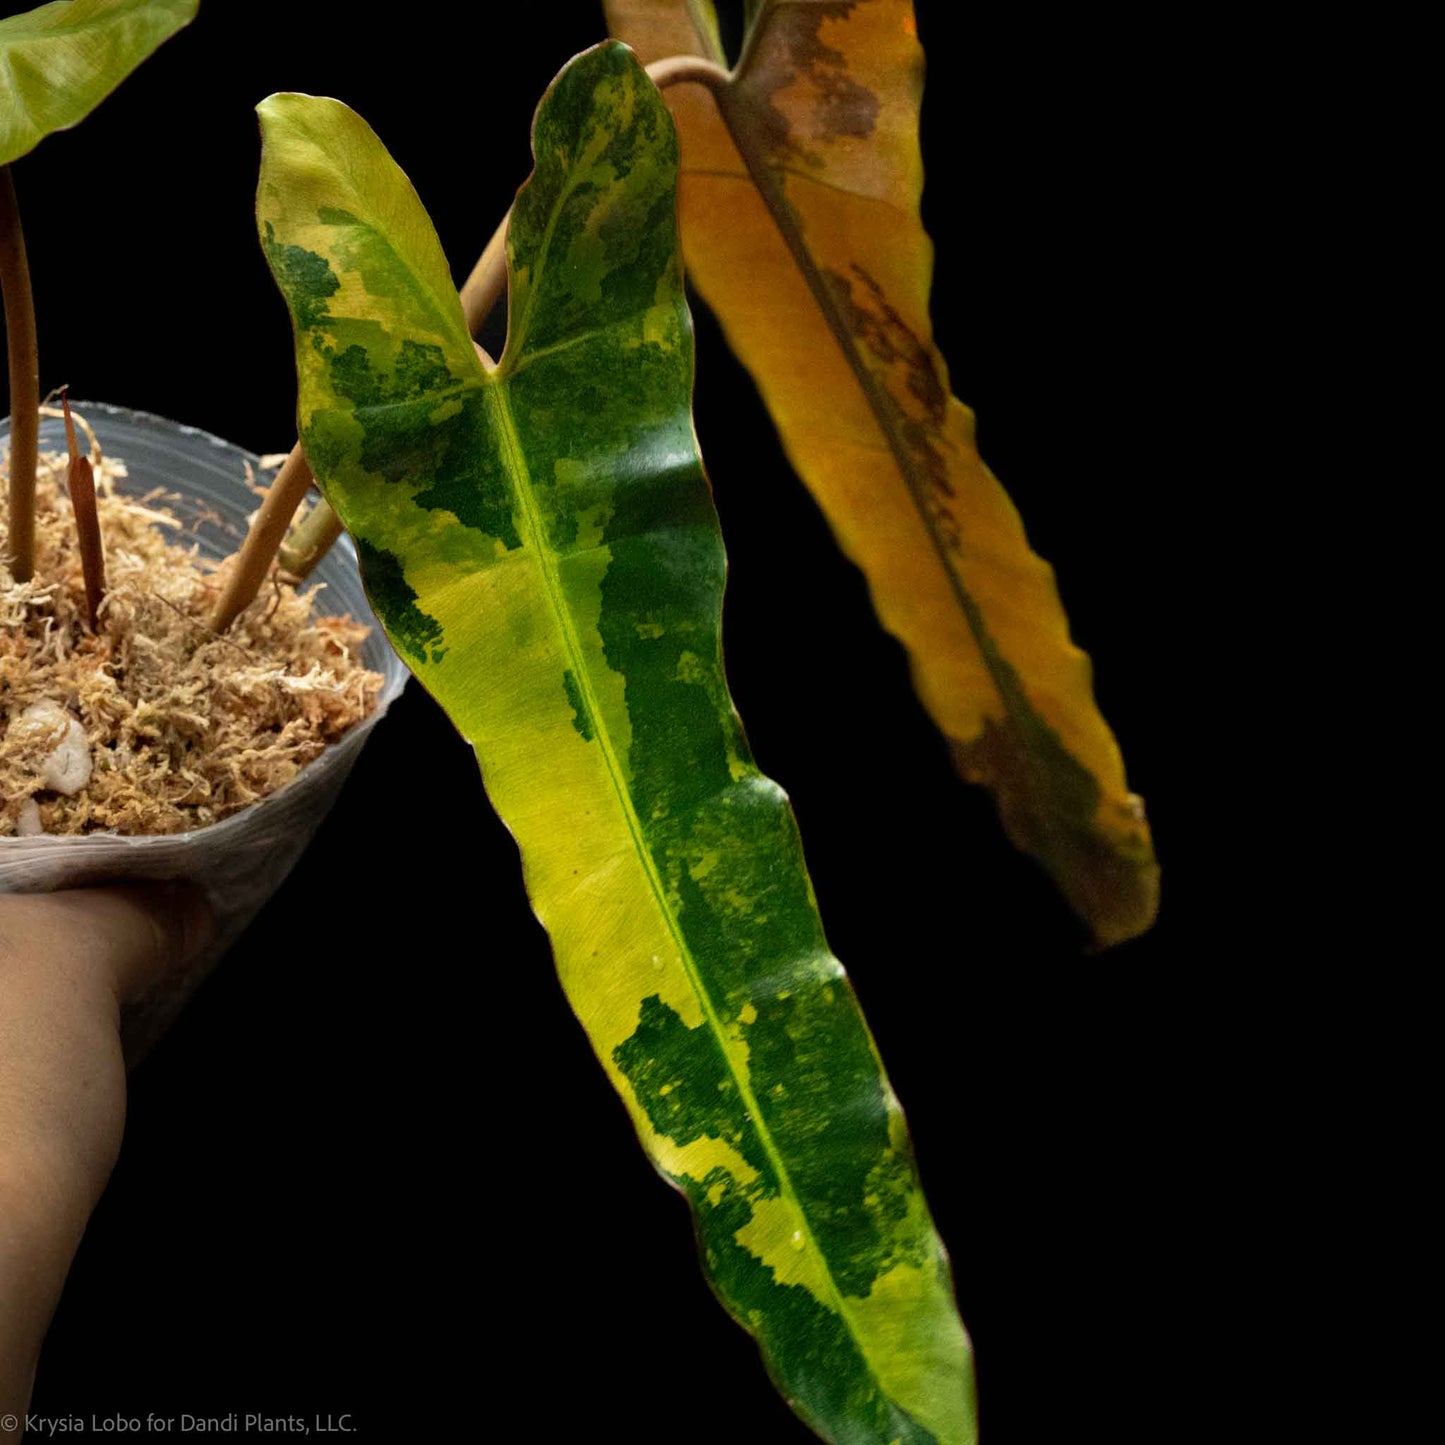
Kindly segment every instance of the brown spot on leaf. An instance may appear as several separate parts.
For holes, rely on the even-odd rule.
[[[825,162],[807,146],[808,139],[865,138],[873,134],[881,106],[876,96],[849,75],[846,55],[824,44],[819,33],[825,20],[846,20],[859,0],[839,0],[833,3],[775,9],[767,19],[742,88],[751,93],[757,106],[757,126],[767,154],[778,163],[821,169]],[[813,98],[807,125],[774,103],[776,93],[796,87],[800,81],[809,82]],[[789,97],[788,106],[797,110],[796,99]]]
[[[1157,907],[1158,873],[1142,817],[1115,807],[1101,815],[1098,784],[1036,717],[1029,717],[1028,732],[1046,731],[1049,737],[1024,737],[1013,718],[985,719],[981,734],[970,743],[949,739],[955,767],[964,780],[985,786],[993,793],[1004,830],[1014,846],[1040,860],[1079,916],[1091,925],[1101,945],[1133,937]]]
[[[918,401],[931,423],[943,427],[949,395],[939,376],[929,349],[888,301],[883,288],[865,268],[855,263],[850,268],[865,295],[863,300],[854,297],[852,284],[835,274],[832,279],[836,290],[841,284],[854,333],[877,361],[889,366],[901,364],[906,370],[906,389]]]
[[[855,263],[851,268],[854,280],[832,271],[825,274],[847,328],[862,353],[865,365],[880,379],[880,394],[872,401],[876,409],[887,413],[879,418],[906,450],[911,472],[906,478],[921,507],[926,507],[939,540],[949,551],[960,552],[963,539],[960,525],[950,503],[956,494],[944,448],[949,396],[929,348],[888,301],[882,287],[868,271]],[[906,407],[901,397],[911,397],[917,407]]]

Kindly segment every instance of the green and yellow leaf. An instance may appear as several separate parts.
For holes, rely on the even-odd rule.
[[[79,123],[168,38],[194,19],[199,0],[55,0],[30,11],[0,21],[0,166],[29,153],[47,135]]]
[[[1158,871],[1140,800],[1128,791],[1120,751],[1093,698],[1089,658],[1072,643],[1050,566],[1030,550],[1017,511],[976,450],[973,413],[954,397],[928,319],[933,250],[920,220],[921,166],[917,128],[923,69],[911,0],[757,0],[749,6],[741,64],[715,93],[695,83],[667,92],[682,141],[681,219],[689,274],[759,386],[794,466],[824,510],[842,547],[866,574],[881,622],[907,646],[920,698],[949,741],[960,773],[993,789],[1009,837],[1041,861],[1102,944],[1124,940],[1148,928],[1157,909]],[[605,0],[611,30],[649,63],[671,55],[699,55],[725,66],[711,0]]]
[[[393,642],[475,749],[490,797],[520,844],[528,887],[568,996],[655,1165],[691,1202],[708,1277],[727,1310],[756,1337],[771,1375],[800,1416],[827,1438],[855,1442],[968,1442],[975,1438],[970,1350],[953,1299],[949,1268],[917,1179],[906,1129],[853,993],[821,927],[792,812],[782,791],[756,769],[726,687],[719,640],[725,556],[689,413],[694,359],[675,226],[676,134],[664,104],[629,51],[612,43],[580,55],[552,85],[534,121],[535,169],[512,212],[508,346],[494,370],[474,351],[441,249],[414,191],[363,121],[335,101],[280,94],[261,105],[264,152],[257,211],[265,250],[296,323],[301,435],[314,471],[358,547],[370,596]]]

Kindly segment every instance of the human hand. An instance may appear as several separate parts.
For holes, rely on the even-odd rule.
[[[186,885],[169,885],[0,896],[0,1442],[18,1440],[20,1431],[5,1424],[25,1411],[43,1338],[80,1238],[118,1157],[125,1112],[125,1074],[119,1028],[120,1009],[170,972],[195,959],[211,938],[210,914],[199,894]]]

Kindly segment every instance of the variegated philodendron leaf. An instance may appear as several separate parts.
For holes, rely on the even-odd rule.
[[[21,157],[52,132],[73,126],[85,117],[164,41],[193,20],[199,0],[54,0],[33,10],[0,20],[0,166]]]
[[[977,451],[973,413],[951,394],[947,367],[932,338],[929,305],[933,252],[920,218],[919,108],[924,67],[911,0],[748,0],[741,60],[712,90],[686,83],[667,92],[682,135],[681,217],[689,274],[758,384],[793,463],[867,579],[880,619],[908,648],[919,696],[948,740],[961,775],[992,789],[1009,837],[1041,861],[1102,944],[1118,942],[1148,929],[1157,910],[1159,875],[1141,800],[1129,792],[1119,748],[1094,700],[1089,658],[1072,642],[1051,567],[1029,548],[1019,514]],[[611,30],[648,62],[684,53],[726,66],[712,0],[604,0]],[[1085,474],[1100,472],[1096,453],[1083,452]]]
[[[394,643],[475,749],[491,799],[521,845],[528,886],[568,996],[658,1169],[686,1195],[695,1213],[707,1272],[726,1307],[757,1339],[776,1383],[801,1416],[828,1439],[855,1442],[965,1442],[975,1439],[970,1352],[953,1300],[949,1268],[917,1180],[905,1125],[844,972],[826,944],[786,796],[755,767],[724,680],[719,639],[725,556],[691,421],[692,343],[676,241],[676,132],[659,96],[628,49],[609,43],[579,56],[550,88],[534,123],[535,170],[512,212],[508,346],[494,371],[477,358],[437,239],[410,185],[363,122],[338,102],[284,94],[265,101],[258,215],[265,251],[296,322],[301,435],[316,476],[359,547],[369,594]]]

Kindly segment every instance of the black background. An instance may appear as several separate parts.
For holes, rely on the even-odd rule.
[[[1209,895],[1184,722],[1198,705],[1178,601],[1199,499],[1198,334],[1206,328],[1210,174],[1178,93],[1189,82],[1183,35],[1154,34],[1155,63],[1140,66],[1120,20],[918,0],[931,77],[924,110],[926,219],[939,251],[934,321],[958,394],[978,411],[982,450],[1022,508],[1036,548],[1055,563],[1076,637],[1095,656],[1098,694],[1150,809],[1167,881],[1160,925],[1145,939],[1096,957],[1042,875],[1003,841],[988,800],[955,780],[942,743],[912,696],[901,649],[875,627],[864,588],[786,463],[750,382],[699,308],[697,422],[732,557],[726,628],[730,679],[759,761],[793,796],[830,939],[850,971],[904,1106],[977,1352],[983,1428],[988,1445],[1092,1436],[1154,1441],[1210,1419],[1219,1348],[1205,1324],[1227,1300],[1228,1235],[1245,1172],[1221,1109],[1231,1065],[1216,977],[1203,962]],[[470,752],[415,686],[380,728],[303,863],[134,1080],[125,1153],[78,1258],[40,1369],[33,1407],[43,1414],[347,1414],[371,1438],[405,1438],[474,1425],[487,1438],[810,1439],[772,1394],[750,1341],[715,1305],[697,1268],[686,1207],[654,1177],[557,986],[544,936],[528,910],[513,844],[486,804]],[[529,115],[551,75],[604,29],[593,3],[402,7],[384,24],[353,6],[203,0],[201,15],[88,120],[16,164],[40,314],[42,385],[173,416],[259,451],[285,450],[295,434],[290,329],[254,239],[255,103],[273,88],[336,94],[366,116],[416,183],[461,279],[529,170]]]

